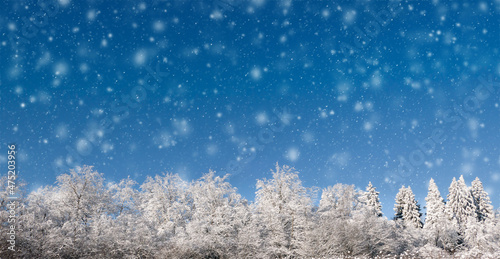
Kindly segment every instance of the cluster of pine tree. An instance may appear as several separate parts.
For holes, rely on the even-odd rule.
[[[431,178],[426,204],[427,214],[423,224],[420,208],[410,187],[402,187],[396,197],[394,220],[383,217],[378,192],[370,182],[365,191],[358,190],[353,185],[337,184],[322,190],[319,202],[317,189],[303,187],[296,169],[276,165],[271,178],[258,180],[255,201],[250,203],[243,199],[229,183],[226,176],[220,177],[211,171],[195,181],[187,182],[175,174],[166,174],[149,177],[140,185],[128,178],[116,183],[105,182],[103,175],[86,166],[58,176],[56,185],[43,187],[34,192],[21,194],[19,200],[18,221],[15,253],[7,249],[8,243],[2,242],[0,258],[355,258],[410,258],[417,257],[432,258],[473,257],[500,258],[500,217],[494,213],[491,203],[479,179],[473,181],[471,187],[467,187],[462,176],[451,184],[446,204]],[[3,191],[0,197],[2,232],[6,233],[8,213],[6,207],[9,198]]]

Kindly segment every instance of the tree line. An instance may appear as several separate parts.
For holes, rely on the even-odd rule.
[[[482,257],[500,258],[500,217],[494,210],[480,180],[476,178],[468,188],[463,178],[453,179],[445,202],[434,181],[430,180],[426,204],[425,223],[418,203],[410,187],[402,186],[395,198],[394,216],[389,219],[382,215],[379,193],[370,182],[364,192],[353,185],[337,184],[322,190],[304,187],[295,168],[276,165],[271,178],[257,180],[255,202],[247,202],[228,181],[228,176],[218,176],[212,171],[191,182],[184,181],[179,175],[167,173],[148,178],[140,185],[129,178],[116,182],[107,182],[102,175],[89,166],[80,167],[58,176],[56,185],[43,187],[30,193],[19,190],[16,252],[9,251],[3,237],[0,258],[355,258],[403,258],[424,257],[461,258]],[[2,192],[0,198],[2,233],[7,233],[8,197],[6,192]],[[5,188],[6,179],[1,180]]]

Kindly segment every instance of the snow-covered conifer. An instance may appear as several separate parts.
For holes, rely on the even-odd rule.
[[[429,229],[435,228],[437,223],[444,217],[445,204],[443,199],[439,191],[437,186],[432,178],[430,179],[428,190],[428,194],[425,199],[426,203],[426,218],[424,228]]]
[[[368,210],[373,212],[376,215],[380,217],[382,216],[381,205],[380,201],[379,200],[379,193],[376,189],[372,184],[370,181],[367,187],[366,186],[366,191],[362,194],[361,199],[363,203],[367,208]]]
[[[393,219],[396,220],[402,220],[403,218],[404,199],[406,189],[407,188],[403,185],[399,190],[397,194],[396,195],[394,209],[395,215]]]
[[[458,182],[454,177],[449,188],[449,193],[447,197],[447,202],[445,207],[445,211],[448,219],[457,224],[461,227],[463,227],[471,216],[476,216],[476,212],[474,203],[471,192],[470,192],[465,183],[463,176],[460,176]]]
[[[405,188],[404,185],[399,191],[396,197],[395,212],[396,213],[394,219],[397,220],[403,220],[407,226],[412,226],[416,228],[422,227],[420,208],[410,187]]]
[[[494,216],[493,207],[491,204],[491,202],[487,192],[484,189],[481,181],[476,176],[476,180],[472,181],[471,188],[471,193],[473,197],[474,203],[476,205],[476,209],[477,217],[478,221],[484,221],[487,219],[492,219]]]

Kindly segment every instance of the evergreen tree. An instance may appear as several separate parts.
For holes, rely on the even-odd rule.
[[[403,215],[403,219],[407,222],[412,226],[416,228],[420,228],[422,227],[422,223],[421,218],[422,215],[420,211],[421,210],[420,206],[415,198],[415,196],[412,191],[411,187],[407,187],[406,205]]]
[[[462,176],[458,181],[454,178],[449,189],[448,202],[446,206],[433,179],[429,182],[429,190],[426,200],[427,212],[426,225],[421,229],[419,206],[410,187],[402,187],[396,196],[395,221],[390,221],[374,213],[366,207],[378,208],[378,194],[370,183],[365,193],[358,191],[354,185],[337,184],[324,190],[317,208],[313,205],[314,189],[304,188],[296,171],[289,167],[277,167],[272,178],[258,181],[255,205],[246,202],[228,182],[226,177],[218,177],[212,171],[191,183],[184,182],[178,175],[167,174],[147,178],[138,191],[135,181],[128,178],[116,183],[106,182],[103,175],[86,166],[58,176],[56,186],[47,186],[32,192],[24,199],[21,193],[18,209],[15,253],[2,246],[0,252],[2,258],[244,258],[320,258],[383,257],[387,256],[429,258],[453,256],[459,258],[500,258],[500,215],[494,215],[488,196],[477,178],[468,189]],[[0,219],[9,220],[9,198],[5,192],[0,192]],[[0,177],[0,186],[6,187],[7,177]],[[5,231],[10,226],[6,223],[0,224]]]
[[[400,192],[396,195],[395,214],[394,220],[402,220],[408,226],[412,226],[416,228],[421,228],[422,226],[420,208],[411,189],[411,187],[404,188],[404,186],[398,191]]]
[[[425,199],[426,203],[426,218],[424,228],[429,229],[436,228],[436,224],[444,217],[445,204],[443,199],[439,191],[437,186],[432,178],[430,179],[428,190],[428,194]]]
[[[458,210],[458,189],[458,185],[455,177],[453,177],[452,181],[448,189],[447,202],[446,200],[445,211],[445,215],[451,223],[458,225],[458,223],[457,219],[455,215],[455,211]]]
[[[458,241],[458,234],[456,230],[456,225],[450,224],[445,214],[445,203],[433,179],[431,178],[428,189],[428,194],[426,198],[426,208],[427,208],[425,224],[424,225],[425,234],[429,245],[451,251],[456,248]]]
[[[375,190],[377,188],[373,187],[371,182],[370,181],[367,187],[366,186],[366,191],[362,194],[361,199],[363,203],[367,206],[368,210],[373,212],[373,213],[379,217],[382,217],[381,204],[379,200],[379,192]]]
[[[449,193],[447,197],[447,201],[445,209],[446,214],[449,220],[457,224],[460,228],[464,227],[466,223],[470,217],[476,217],[476,212],[475,207],[472,195],[465,183],[463,176],[460,176],[458,182],[454,177],[449,188]]]
[[[494,215],[493,209],[488,193],[484,189],[481,181],[476,176],[476,180],[472,181],[471,188],[471,192],[475,206],[476,206],[476,212],[478,221],[484,221],[487,219],[492,219]]]
[[[313,248],[307,258],[333,258],[359,256],[364,256],[368,255],[373,256],[389,253],[395,249],[394,242],[390,241],[394,236],[392,225],[384,218],[380,217],[370,210],[366,210],[366,204],[363,197],[366,193],[362,191],[357,191],[354,185],[339,184],[325,188],[322,193],[317,215],[318,219],[315,229],[310,242],[313,244]]]
[[[399,191],[396,195],[394,211],[395,211],[395,215],[393,219],[396,221],[397,220],[403,220],[403,215],[404,201],[405,203],[404,199],[406,188],[404,185],[399,189]]]

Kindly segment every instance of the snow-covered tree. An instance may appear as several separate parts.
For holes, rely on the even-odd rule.
[[[445,208],[446,215],[451,222],[458,225],[459,228],[463,228],[470,217],[476,217],[476,211],[475,206],[472,195],[465,183],[463,176],[460,176],[458,182],[454,177],[449,188],[449,193],[447,197],[447,202]]]
[[[115,206],[114,211],[115,215],[117,216],[121,215],[125,213],[135,213],[137,208],[138,202],[136,199],[139,195],[139,191],[135,187],[138,183],[128,177],[126,179],[122,179],[119,183],[112,183],[107,186],[112,196],[113,202]]]
[[[416,228],[421,228],[422,226],[421,215],[420,210],[420,206],[416,200],[414,195],[410,187],[405,188],[403,185],[396,196],[396,201],[394,210],[395,214],[394,220],[402,220],[408,226],[412,226]]]
[[[493,253],[500,250],[500,233],[495,228],[495,224],[493,219],[489,219],[485,221],[477,221],[476,218],[471,217],[466,226],[464,232],[463,237],[465,245],[472,251],[476,251],[482,254],[489,253]]]
[[[150,218],[144,214],[143,206],[145,201],[143,194],[135,188],[137,183],[130,178],[126,178],[117,183],[113,183],[108,186],[111,193],[114,204],[114,209],[113,214],[109,217],[101,217],[94,227],[96,231],[103,231],[106,239],[100,242],[110,241],[114,247],[114,252],[107,255],[108,257],[111,255],[119,257],[124,257],[128,255],[133,255],[137,257],[149,257],[158,249],[157,226],[151,224]]]
[[[394,224],[386,219],[372,213],[372,211],[358,210],[353,213],[353,217],[349,222],[349,228],[351,233],[357,233],[354,235],[350,235],[349,242],[353,250],[350,254],[357,256],[368,256],[372,258],[379,256],[396,253],[398,240],[395,239],[396,234]]]
[[[238,231],[237,242],[237,249],[236,254],[233,255],[234,258],[250,258],[255,257],[256,251],[261,251],[263,244],[260,240],[261,238],[260,234],[261,234],[260,230],[263,229],[262,222],[259,221],[256,213],[254,204],[250,204],[244,200],[241,205],[243,205],[236,216],[238,218],[241,220],[241,225]]]
[[[62,237],[54,230],[59,230],[62,222],[57,218],[58,210],[55,201],[55,191],[53,186],[46,186],[34,191],[28,196],[27,205],[27,217],[24,219],[27,226],[24,231],[24,236],[29,244],[32,255],[39,258],[47,257],[55,248],[54,243],[48,238],[56,239],[56,242],[60,241]]]
[[[358,209],[361,205],[360,196],[361,196],[360,192],[355,189],[354,185],[337,184],[332,187],[328,187],[324,189],[322,193],[319,207],[319,211],[325,214],[331,215],[335,217],[351,217],[354,210]]]
[[[441,195],[439,191],[437,186],[432,178],[430,179],[428,190],[428,194],[425,199],[426,203],[426,216],[424,228],[427,229],[434,229],[440,226],[437,226],[441,219],[445,218],[445,205],[444,200]]]
[[[399,190],[397,194],[396,194],[394,211],[395,213],[394,220],[403,220],[403,210],[404,208],[406,187],[403,185]]]
[[[67,174],[63,174],[57,177],[57,186],[43,188],[31,195],[28,202],[29,220],[36,223],[36,227],[32,230],[35,234],[29,238],[44,252],[43,257],[66,257],[87,256],[103,244],[98,243],[93,232],[93,227],[100,218],[113,212],[113,203],[111,194],[106,186],[102,175],[89,166],[84,166],[72,170]],[[43,241],[35,240],[41,237]]]
[[[311,189],[304,187],[299,179],[298,172],[293,168],[286,166],[281,167],[276,163],[276,169],[273,173],[273,179],[268,179],[258,180],[257,185],[256,200],[256,211],[258,219],[263,225],[262,234],[264,248],[262,257],[282,258],[289,257],[302,257],[307,256],[302,249],[306,241],[305,234],[309,226],[309,219],[313,208],[312,197],[313,193]]]
[[[321,196],[320,204],[318,210],[318,217],[314,233],[311,237],[311,242],[314,248],[311,253],[311,257],[324,258],[328,258],[369,255],[372,256],[390,253],[395,250],[395,241],[390,239],[394,235],[393,231],[394,229],[385,218],[380,217],[372,210],[367,210],[365,204],[360,201],[364,193],[355,189],[354,185],[336,184],[335,186],[325,188]]]
[[[428,194],[426,198],[426,209],[427,209],[424,227],[425,234],[429,245],[451,251],[458,245],[458,239],[457,232],[454,225],[450,224],[445,214],[445,203],[433,179],[431,178],[428,189]]]
[[[395,221],[390,221],[374,212],[379,208],[378,194],[370,183],[364,193],[351,185],[339,184],[324,189],[317,207],[313,205],[315,190],[303,187],[294,168],[277,166],[272,178],[257,181],[256,203],[252,204],[243,199],[227,181],[227,176],[219,177],[212,171],[189,184],[176,175],[168,174],[147,178],[138,190],[135,182],[129,178],[115,183],[106,182],[102,175],[88,166],[77,168],[57,177],[57,185],[43,187],[18,200],[18,231],[15,256],[4,247],[0,251],[1,257],[12,258],[238,258],[315,258],[404,256],[417,257],[454,256],[464,258],[500,258],[500,217],[494,214],[488,196],[477,178],[468,189],[462,177],[458,180],[453,179],[446,206],[432,178],[426,200],[427,212],[426,225],[421,229],[419,206],[410,187],[402,187],[396,196]],[[0,192],[0,206],[7,211],[8,198],[5,192]],[[4,211],[0,215],[5,221],[9,215]],[[4,222],[0,225],[4,229],[9,226]]]
[[[476,209],[477,217],[478,221],[484,221],[487,219],[492,219],[494,216],[493,205],[492,207],[491,202],[487,192],[484,189],[481,181],[476,177],[474,181],[472,181],[471,186],[471,192]]]
[[[361,202],[359,201],[360,193],[355,189],[354,185],[339,184],[327,187],[323,190],[318,210],[318,214],[319,218],[317,226],[315,229],[316,232],[313,238],[316,244],[315,249],[317,253],[315,256],[320,257],[329,257],[347,255],[353,253],[354,249],[349,243],[350,240],[357,239],[358,232],[354,231],[349,224],[352,217],[356,210],[360,208]]]
[[[162,240],[167,240],[177,235],[185,230],[185,222],[190,217],[191,207],[187,195],[187,190],[188,184],[177,174],[166,173],[162,175],[157,175],[154,177],[148,177],[140,187],[141,191],[138,198],[140,201],[138,207],[145,219],[158,231],[157,234]]]
[[[189,189],[189,194],[192,200],[193,212],[186,226],[187,239],[185,241],[185,246],[189,246],[202,257],[212,256],[221,257],[234,254],[237,247],[238,233],[243,221],[244,207],[243,205],[244,201],[234,188],[227,182],[228,174],[222,177],[216,176],[214,171],[210,171],[198,180],[192,183]]]
[[[376,215],[380,217],[382,216],[381,204],[379,200],[379,193],[376,189],[372,184],[370,181],[367,187],[366,186],[366,191],[361,195],[360,199],[367,208],[370,211]]]

